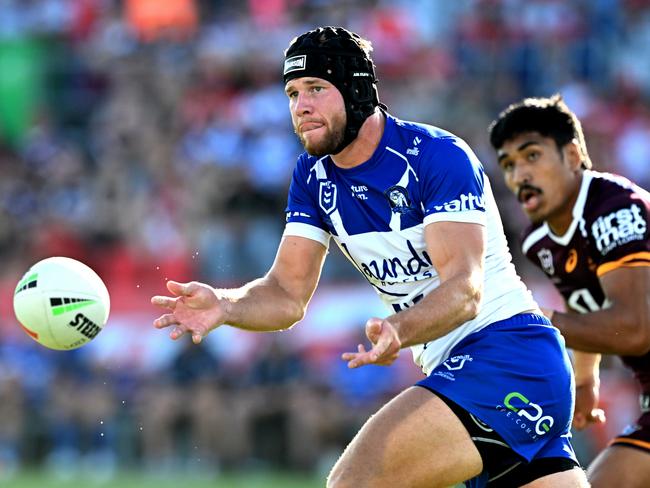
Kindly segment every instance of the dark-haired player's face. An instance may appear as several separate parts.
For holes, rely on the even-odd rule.
[[[333,153],[343,140],[346,124],[346,115],[343,97],[337,88],[331,83],[321,78],[309,77],[304,77],[291,80],[285,85],[285,91],[289,99],[289,104],[294,130],[305,149],[310,155],[318,157]]]
[[[533,222],[548,221],[554,231],[563,231],[563,224],[570,220],[572,208],[580,184],[580,157],[575,146],[571,143],[560,149],[552,138],[542,136],[534,131],[518,135],[507,141],[497,151],[498,161],[507,186],[516,196],[524,211]]]

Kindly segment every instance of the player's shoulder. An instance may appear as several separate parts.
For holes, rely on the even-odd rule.
[[[617,174],[586,170],[583,175],[583,184],[588,186],[585,201],[580,216],[588,223],[596,220],[613,212],[630,207],[634,205],[645,212],[650,208],[650,194],[630,180]]]
[[[306,152],[299,155],[297,162],[294,176],[297,175],[303,178],[311,180],[310,176],[313,176],[317,180],[326,178],[325,170],[329,156],[324,156],[316,157],[311,155]]]
[[[391,140],[405,148],[405,154],[410,156],[415,166],[432,166],[442,169],[457,169],[466,165],[481,167],[481,163],[465,140],[459,136],[445,129],[428,124],[399,119],[388,115],[391,120],[394,133]]]
[[[526,255],[540,245],[548,235],[548,226],[543,222],[538,223],[531,223],[524,229],[520,235],[520,239],[522,251]]]
[[[444,149],[458,145],[467,146],[466,142],[461,138],[455,134],[442,128],[428,124],[400,119],[391,115],[387,115],[388,119],[394,121],[394,132],[406,143],[414,142],[418,145],[427,146],[438,149]]]

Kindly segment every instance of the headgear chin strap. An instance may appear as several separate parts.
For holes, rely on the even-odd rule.
[[[341,93],[345,104],[347,119],[343,142],[335,149],[334,154],[338,153],[356,138],[363,123],[375,110],[378,105],[385,110],[384,105],[379,102],[373,61],[361,45],[361,37],[341,27],[320,27],[303,34],[293,40],[285,53],[283,76],[284,83],[299,77],[318,77],[331,82]]]

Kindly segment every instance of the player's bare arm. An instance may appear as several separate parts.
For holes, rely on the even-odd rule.
[[[443,336],[463,323],[475,317],[479,310],[482,292],[484,255],[485,251],[485,228],[477,224],[450,222],[436,222],[428,225],[425,229],[425,237],[428,251],[434,267],[438,270],[441,284],[415,305],[385,319],[371,318],[366,325],[366,333],[373,346],[368,352],[360,344],[357,353],[345,353],[342,358],[349,361],[350,368],[372,363],[381,364],[389,364],[396,358],[400,348],[424,343]]]
[[[605,414],[603,410],[598,408],[599,400],[600,380],[599,369],[601,354],[587,353],[579,351],[573,351],[573,365],[576,383],[576,403],[574,411],[573,427],[579,430],[586,428],[590,425],[605,422]]]
[[[650,351],[650,302],[648,298],[650,291],[650,267],[620,267],[603,274],[600,278],[601,285],[611,305],[599,311],[586,314],[578,314],[554,312],[552,318],[554,325],[560,329],[568,346],[582,351],[631,356],[640,356]]]
[[[254,331],[271,331],[287,329],[303,318],[308,303],[317,285],[327,249],[318,242],[300,237],[288,236],[282,240],[272,267],[265,276],[236,289],[216,289],[206,284],[196,282],[186,283],[168,282],[168,288],[174,297],[156,296],[151,299],[153,304],[171,310],[154,321],[154,325],[158,328],[173,326],[170,337],[175,340],[187,333],[191,334],[193,341],[198,344],[210,331],[223,324]]]
[[[475,317],[479,310],[482,293],[483,275],[483,266],[485,255],[485,228],[477,224],[450,222],[436,222],[428,225],[425,229],[425,236],[428,251],[434,267],[438,270],[441,282],[440,286],[424,298],[415,306],[405,310],[388,318],[395,326],[398,331],[403,347],[424,343],[442,336],[454,329],[466,321]]]

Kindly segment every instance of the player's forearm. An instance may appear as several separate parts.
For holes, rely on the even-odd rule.
[[[576,386],[591,385],[599,385],[599,366],[601,358],[601,355],[596,353],[588,353],[580,351],[573,351],[573,365],[576,383]]]
[[[286,292],[274,279],[267,276],[253,281],[238,289],[217,289],[216,293],[223,301],[225,314],[224,323],[239,328],[252,331],[268,332],[287,329],[303,318],[306,305]]]
[[[425,343],[443,336],[469,320],[473,319],[478,314],[482,292],[482,286],[478,276],[460,275],[444,282],[415,305],[392,316],[387,319],[396,327],[403,347]]]
[[[596,353],[639,356],[644,354],[650,350],[650,335],[647,331],[644,318],[613,308],[584,314],[554,312],[552,319],[553,324],[560,330],[566,341],[568,347],[581,351]]]

